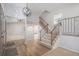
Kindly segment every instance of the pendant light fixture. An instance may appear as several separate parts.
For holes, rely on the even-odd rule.
[[[27,6],[23,8],[23,13],[26,17],[31,16],[31,11],[29,7],[28,8],[28,3],[25,5]]]

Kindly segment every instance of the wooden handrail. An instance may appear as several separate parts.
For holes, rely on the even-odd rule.
[[[59,22],[59,23],[55,25],[51,32],[51,44],[52,46],[53,38],[53,36],[52,38],[54,30],[58,27],[60,27],[58,26],[62,23]],[[58,29],[59,31],[59,28]]]
[[[58,28],[56,27],[61,23],[59,23],[55,25],[51,32],[52,32],[56,29],[54,28]]]
[[[49,25],[43,18],[39,17],[40,21],[39,23],[41,23],[43,27],[40,31],[40,41],[42,36],[43,38],[44,34],[48,33],[49,28],[48,30],[48,25]],[[41,36],[42,31],[46,29],[47,31],[45,31],[45,33]]]
[[[69,17],[61,19],[60,21],[65,20],[66,20],[79,17],[79,16],[75,16],[73,17]]]
[[[47,25],[48,23],[41,17],[39,17],[39,19],[46,23]]]
[[[41,24],[42,23],[46,23],[44,27],[44,24],[42,29],[46,29],[46,27],[48,32],[48,24],[43,18],[39,17],[40,19]],[[39,31],[42,32],[42,30]]]
[[[39,24],[40,22],[43,26],[43,27],[49,24],[44,24],[44,22],[40,20]]]
[[[40,37],[42,37],[46,34],[48,33],[46,32]]]
[[[42,36],[43,37],[44,34],[48,33],[48,28],[46,32],[45,30],[45,33],[41,36],[41,33],[43,30],[40,30],[40,34],[41,38],[40,36],[40,41]],[[43,29],[44,29],[49,26],[48,25],[47,23],[46,27],[45,25]]]
[[[42,28],[44,29],[48,27],[48,23],[47,25]],[[39,31],[42,32],[42,30]],[[47,28],[47,30],[48,30],[48,29]]]

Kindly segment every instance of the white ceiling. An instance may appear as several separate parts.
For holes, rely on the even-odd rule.
[[[65,3],[29,3],[28,6],[31,10],[32,14],[32,17],[34,15],[38,17],[44,10],[49,10],[47,11],[53,12],[57,10],[62,8],[67,7],[74,5],[78,5],[76,4],[75,4],[71,3],[73,4],[69,3],[71,4]],[[25,3],[3,3],[5,4],[1,4],[3,8],[4,12],[5,15],[8,16],[15,17],[21,19],[25,18],[22,12],[23,7],[27,6],[26,5]]]

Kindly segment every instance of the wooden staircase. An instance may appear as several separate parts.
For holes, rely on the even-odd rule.
[[[39,17],[39,23],[41,28],[42,28],[40,32],[40,43],[45,46],[49,48],[52,48],[56,41],[56,39],[59,34],[59,29],[60,23],[56,24],[52,30],[51,32],[49,28],[48,29],[49,24],[41,17]]]

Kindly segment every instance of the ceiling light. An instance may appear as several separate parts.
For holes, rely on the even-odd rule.
[[[28,9],[28,3],[27,6],[23,8],[23,14],[26,16],[31,16],[31,11],[29,7]]]

